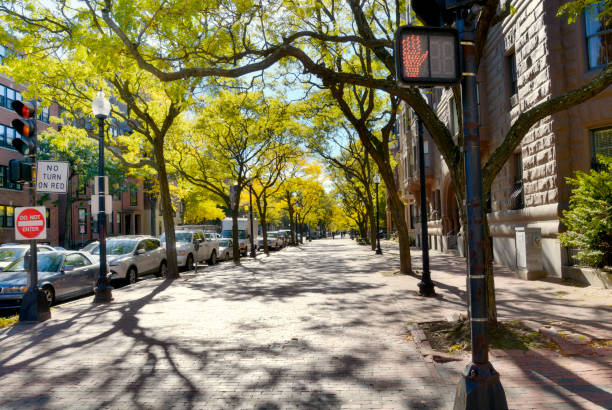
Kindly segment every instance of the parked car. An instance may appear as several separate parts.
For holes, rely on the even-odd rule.
[[[167,271],[166,250],[162,246],[160,240],[151,236],[130,235],[109,238],[106,243],[107,262],[111,272],[111,280],[122,280],[131,284],[136,282],[138,277],[145,274],[154,273],[158,276],[162,276],[166,275]],[[100,250],[99,247],[92,251],[94,255],[99,255]]]
[[[219,242],[219,258],[222,260],[227,261],[233,258],[233,243],[231,239],[221,239]]]
[[[80,249],[81,252],[85,252],[93,255],[95,254],[95,250],[99,247],[99,241],[92,241],[84,247]],[[107,240],[111,239],[112,238],[107,238]]]
[[[84,253],[75,251],[55,251],[42,252],[37,255],[38,273],[38,285],[51,307],[56,301],[92,293],[99,273],[99,263]],[[28,277],[27,266],[24,266],[24,257],[20,257],[9,265],[0,274],[0,303],[6,307],[18,307],[27,289]]]
[[[218,244],[216,240],[207,239],[204,232],[197,230],[176,230],[175,235],[177,254],[177,264],[188,270],[193,270],[195,261],[201,262],[206,261],[211,265],[217,263],[217,256],[219,255]],[[161,234],[160,239],[165,246],[165,234]]]
[[[22,257],[30,250],[30,244],[11,244],[7,245],[0,246],[0,271],[4,270],[5,268],[13,262]],[[56,250],[52,247],[47,245],[37,245],[37,251],[41,253],[46,252],[50,252]]]
[[[269,231],[271,232],[267,232],[267,238],[268,248],[274,250],[276,250],[282,248],[284,244],[284,240],[279,234],[279,232],[275,231]],[[260,249],[261,248],[263,248],[263,239],[257,244],[261,243]]]

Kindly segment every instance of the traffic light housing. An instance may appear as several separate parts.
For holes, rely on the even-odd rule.
[[[461,80],[459,50],[459,38],[457,30],[450,28],[411,26],[401,26],[395,34],[395,55],[397,79],[400,86],[446,86],[456,84]]]
[[[14,119],[11,124],[14,129],[21,135],[18,137],[14,138],[12,142],[13,146],[17,151],[26,156],[31,156],[35,155],[36,147],[37,128],[36,117],[36,102],[27,102],[14,100],[11,105],[13,110],[18,114],[20,118]]]
[[[412,8],[418,19],[422,21],[426,26],[435,27],[441,27],[445,25],[450,25],[454,20],[454,13],[447,10],[446,4],[445,0],[412,0]]]
[[[10,182],[15,183],[32,182],[32,164],[21,160],[13,159],[9,161],[8,178]]]

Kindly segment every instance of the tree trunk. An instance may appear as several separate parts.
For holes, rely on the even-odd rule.
[[[162,212],[166,241],[167,280],[173,280],[180,277],[178,270],[175,235],[175,230],[173,214],[173,210],[169,188],[166,167],[166,163],[164,155],[164,144],[162,136],[155,138],[154,151],[157,161],[161,203]]]
[[[408,274],[412,273],[410,250],[410,242],[409,233],[405,218],[405,207],[398,194],[394,191],[388,190],[391,201],[390,202],[391,214],[397,228],[399,240],[400,262],[400,269],[401,273]]]
[[[233,254],[233,260],[235,264],[239,263],[241,255],[240,250],[238,234],[238,222],[237,224],[238,216],[238,206],[240,195],[239,191],[236,195],[236,206],[231,209],[232,223]]]
[[[373,206],[372,205],[372,201],[368,201],[368,211],[367,211],[369,219],[370,241],[371,248],[374,252],[376,249],[376,219],[375,210]]]
[[[296,244],[295,239],[295,231],[294,218],[294,214],[293,207],[291,199],[291,194],[292,193],[288,192],[286,194],[286,198],[288,205],[289,219],[290,223],[291,241],[291,245],[295,245]]]
[[[262,193],[263,199],[262,197],[263,207],[260,202],[260,199],[256,197],[256,203],[260,217],[261,221],[263,242],[264,246],[264,253],[269,255],[269,249],[267,241],[267,234],[268,230],[267,223],[267,200],[265,194],[266,193]]]

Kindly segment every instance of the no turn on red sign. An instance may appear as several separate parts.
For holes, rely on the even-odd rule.
[[[29,240],[46,239],[46,219],[45,215],[46,211],[45,207],[17,207],[15,210],[15,240]]]

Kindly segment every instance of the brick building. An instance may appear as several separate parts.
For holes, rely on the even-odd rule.
[[[14,223],[14,207],[30,206],[28,185],[15,184],[8,181],[8,164],[11,159],[23,159],[22,155],[12,148],[12,140],[19,135],[11,126],[11,121],[18,117],[10,106],[13,100],[22,100],[21,93],[25,91],[25,87],[15,83],[9,78],[0,74],[0,243],[15,242]],[[47,209],[47,242],[54,244],[58,243],[59,228],[57,222],[59,216],[57,207],[52,202],[58,198],[53,196],[44,204]],[[49,115],[57,115],[57,108],[52,105],[50,109],[44,108],[40,110],[37,125],[40,133],[49,126]],[[11,51],[0,45],[0,63]]]
[[[483,162],[487,159],[520,114],[542,102],[576,88],[593,78],[612,57],[612,50],[608,46],[612,25],[607,18],[598,18],[597,6],[590,8],[573,24],[568,25],[566,19],[555,17],[562,0],[517,0],[512,2],[517,12],[492,28],[478,74],[481,147]],[[566,250],[560,245],[557,235],[563,228],[558,216],[568,208],[571,188],[564,179],[579,170],[585,171],[597,166],[595,155],[600,152],[612,156],[612,89],[608,89],[596,97],[576,107],[545,118],[530,129],[519,147],[495,179],[487,202],[490,231],[493,238],[494,258],[497,263],[517,268],[517,245],[515,227],[537,228],[541,234],[542,266],[549,276],[562,277],[564,266],[573,263]],[[426,160],[429,240],[432,248],[447,251],[455,246],[452,235],[460,231],[458,212],[447,169],[431,140],[426,134]],[[414,237],[418,239],[418,204],[419,196],[415,122],[412,113],[404,107],[400,117],[401,147],[399,155],[400,181],[403,196],[407,203],[407,213]],[[429,96],[430,102],[453,134],[458,132],[454,98],[449,91],[436,89]]]
[[[17,134],[10,124],[17,115],[12,111],[11,101],[22,99],[21,93],[25,91],[25,87],[15,83],[8,77],[0,75],[0,243],[15,242],[14,225],[14,207],[30,206],[28,185],[23,186],[8,181],[8,164],[11,159],[23,159],[22,155],[13,149],[12,142]],[[75,248],[90,240],[97,238],[97,223],[91,214],[90,199],[92,192],[91,180],[80,184],[73,181],[69,186],[76,201],[68,208],[66,195],[49,195],[49,199],[43,204],[47,209],[47,239],[40,242],[47,242],[54,246],[59,245],[69,248]],[[127,177],[122,192],[114,195],[113,211],[108,223],[107,232],[109,236],[124,234],[157,234],[155,229],[158,205],[154,195],[148,193],[143,181]],[[50,108],[41,108],[38,120],[38,130],[39,134],[49,127],[49,116],[58,116],[58,106],[52,103]],[[12,51],[0,45],[0,61]],[[120,125],[113,122],[111,132],[124,132]],[[80,192],[78,186],[82,187]]]

